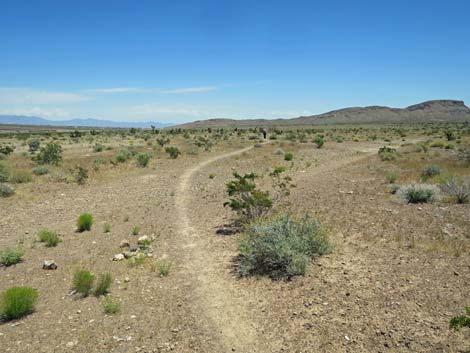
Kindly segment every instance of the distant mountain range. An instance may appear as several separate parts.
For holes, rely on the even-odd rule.
[[[382,106],[354,107],[331,111],[323,114],[287,119],[275,119],[271,120],[261,119],[242,120],[224,119],[213,119],[197,121],[176,126],[174,127],[189,128],[247,127],[262,126],[285,126],[343,124],[394,123],[414,123],[437,122],[470,122],[470,109],[465,105],[463,101],[451,100],[434,100],[421,103],[404,108],[393,108]]]
[[[53,126],[76,127],[119,128],[150,128],[152,125],[158,128],[162,128],[174,125],[175,124],[168,124],[157,122],[122,122],[94,119],[75,119],[58,121],[48,120],[40,117],[12,115],[0,115],[0,124],[23,125]]]

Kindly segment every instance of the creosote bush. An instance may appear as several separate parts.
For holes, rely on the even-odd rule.
[[[165,148],[165,152],[169,154],[170,158],[175,159],[181,154],[181,153],[177,147],[171,146],[172,147],[167,147]]]
[[[383,161],[392,161],[396,159],[396,149],[386,146],[384,146],[380,148],[378,152],[379,158]]]
[[[84,213],[80,215],[77,220],[77,228],[78,232],[90,231],[93,223],[93,217],[91,214],[87,213]]]
[[[21,249],[14,249],[8,248],[0,252],[0,265],[6,266],[7,267],[18,263],[21,262],[24,251]]]
[[[106,295],[109,291],[112,282],[112,278],[110,273],[104,273],[99,275],[96,287],[94,291],[94,295],[97,296]]]
[[[34,311],[34,307],[37,301],[38,293],[36,289],[29,287],[11,287],[3,292],[0,299],[0,316],[6,320],[11,320],[18,319],[27,315]]]
[[[280,215],[270,219],[259,219],[250,224],[240,239],[238,244],[239,254],[239,264],[238,271],[241,276],[254,275],[266,275],[274,279],[285,278],[305,274],[310,260],[316,256],[322,255],[331,251],[332,247],[327,239],[326,232],[316,220],[307,216],[299,220],[294,219],[287,215]]]
[[[83,269],[79,269],[81,270],[76,271],[74,275],[73,282],[73,289],[85,297],[91,292],[95,278],[95,277],[90,271]]]
[[[59,164],[62,160],[62,148],[59,144],[55,143],[48,143],[46,146],[41,148],[39,153],[36,157],[35,159],[38,163],[39,164],[46,164],[55,165]]]
[[[247,222],[263,215],[272,207],[272,201],[269,197],[269,193],[258,190],[254,181],[256,177],[255,173],[246,174],[243,176],[237,173],[233,173],[235,179],[226,184],[228,194],[230,198],[229,201],[224,203],[224,206],[229,206],[233,211],[237,212],[240,221]]]
[[[45,243],[46,247],[53,247],[57,246],[60,241],[61,241],[58,235],[54,232],[46,229],[43,229],[38,232],[38,237],[39,241]]]
[[[400,187],[396,194],[404,201],[408,203],[414,203],[412,204],[421,203],[427,203],[432,202],[438,197],[439,193],[439,189],[435,185],[427,184],[411,184],[409,185]]]
[[[40,176],[41,175],[45,175],[49,173],[49,169],[48,167],[44,165],[41,165],[36,167],[32,169],[33,174]]]
[[[284,155],[284,160],[288,161],[292,161],[293,159],[293,154],[290,152],[286,152]]]
[[[142,168],[147,167],[151,157],[150,154],[146,153],[140,153],[135,156],[136,160],[137,166],[142,167]]]

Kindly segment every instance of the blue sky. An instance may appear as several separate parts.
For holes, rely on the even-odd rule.
[[[179,122],[210,118],[285,118],[318,113],[348,106],[383,105],[402,107],[429,99],[461,99],[470,102],[470,1],[336,1],[260,1],[190,1],[112,1],[58,0],[0,1],[0,114],[22,114],[42,116],[50,119],[93,118],[127,121],[146,121]]]

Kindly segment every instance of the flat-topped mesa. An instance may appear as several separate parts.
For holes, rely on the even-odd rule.
[[[449,109],[454,110],[452,109],[463,110],[470,110],[464,103],[464,101],[458,100],[432,100],[424,102],[418,104],[412,105],[406,108],[406,110],[411,111],[421,110],[434,109]]]

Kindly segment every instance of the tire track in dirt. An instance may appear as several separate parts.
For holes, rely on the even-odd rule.
[[[200,163],[184,172],[180,178],[175,200],[178,223],[177,227],[179,238],[184,245],[179,244],[184,261],[182,265],[186,275],[194,284],[194,311],[205,318],[206,328],[214,334],[218,347],[206,347],[208,352],[216,349],[221,349],[225,352],[233,351],[240,352],[257,352],[256,347],[259,341],[256,336],[256,332],[250,319],[250,314],[242,298],[238,297],[235,289],[231,283],[217,274],[217,265],[208,243],[207,235],[199,233],[191,221],[188,207],[191,200],[191,187],[194,174],[212,163],[238,155],[251,150],[253,146],[216,156]]]

